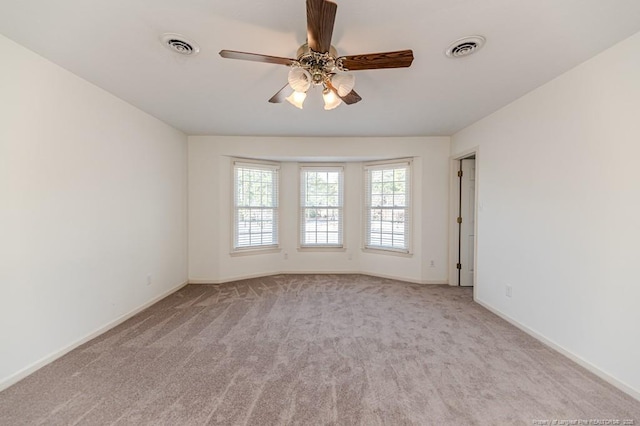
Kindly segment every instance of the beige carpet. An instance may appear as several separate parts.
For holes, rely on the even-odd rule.
[[[0,424],[174,425],[233,424],[270,425],[379,425],[474,425],[534,424],[543,420],[633,420],[640,425],[640,402],[629,397],[474,303],[471,289],[442,286],[424,286],[357,275],[284,275],[212,286],[187,286],[120,326],[73,351],[0,394]]]

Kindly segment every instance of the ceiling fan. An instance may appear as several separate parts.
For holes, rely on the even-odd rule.
[[[327,0],[306,0],[307,16],[307,42],[298,48],[296,59],[228,50],[222,50],[218,53],[224,58],[237,59],[290,66],[288,83],[268,101],[272,103],[280,103],[286,100],[301,110],[309,88],[321,86],[326,110],[333,109],[343,102],[348,105],[359,102],[362,98],[354,91],[355,77],[349,71],[376,69],[409,67],[413,60],[413,52],[410,50],[342,56],[338,56],[335,48],[331,45],[331,41],[337,8],[337,4]]]

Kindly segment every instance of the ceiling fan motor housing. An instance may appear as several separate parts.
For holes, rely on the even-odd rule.
[[[306,42],[298,48],[297,53],[297,58],[300,59],[300,58],[313,52]],[[333,45],[331,45],[329,50],[328,55],[334,58],[338,57],[337,56],[337,51]],[[322,52],[317,52],[320,53]]]
[[[298,66],[308,71],[312,78],[313,85],[317,86],[325,84],[327,79],[338,70],[343,71],[340,60],[336,59],[337,53],[336,49],[331,45],[329,52],[323,53],[317,52],[311,49],[308,44],[304,44],[297,50],[297,60],[293,65],[294,67]]]

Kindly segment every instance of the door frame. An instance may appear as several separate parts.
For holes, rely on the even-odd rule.
[[[478,197],[479,191],[479,183],[480,151],[479,147],[474,147],[450,156],[450,163],[449,228],[449,249],[448,264],[449,286],[458,286],[458,272],[456,265],[458,261],[459,239],[459,226],[457,220],[459,209],[459,203],[460,191],[458,178],[459,161],[463,159],[475,155],[475,205],[473,209],[475,218],[474,261],[474,273],[473,280],[474,296],[476,291],[479,264],[478,263],[478,245],[479,237],[478,232],[479,224],[478,209],[479,201]]]

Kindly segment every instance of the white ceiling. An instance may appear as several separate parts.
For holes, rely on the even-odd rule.
[[[413,49],[415,58],[411,68],[356,71],[356,89],[364,101],[324,112],[319,88],[307,98],[304,111],[287,104],[271,104],[266,101],[285,84],[288,70],[285,66],[224,59],[217,55],[221,48],[293,58],[306,36],[305,0],[0,0],[0,32],[8,37],[190,135],[194,134],[289,136],[369,136],[450,135],[494,111],[630,35],[640,31],[640,0],[339,0],[332,45],[343,55]],[[476,55],[459,59],[448,59],[443,53],[449,43],[466,35],[484,35],[488,42]],[[168,32],[181,33],[200,44],[201,53],[194,57],[182,57],[161,46],[160,35]]]

